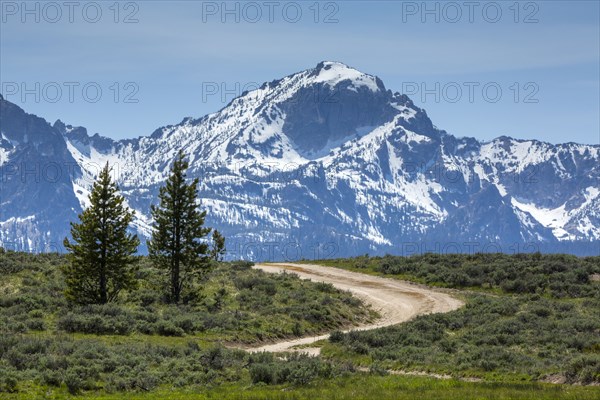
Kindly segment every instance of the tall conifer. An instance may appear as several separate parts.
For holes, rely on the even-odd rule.
[[[135,214],[124,205],[124,198],[118,194],[118,186],[111,180],[108,162],[94,184],[89,198],[91,205],[79,215],[80,223],[71,223],[72,242],[66,237],[63,245],[70,252],[67,256],[68,264],[63,268],[67,288],[65,293],[68,300],[82,304],[102,304],[114,301],[122,290],[132,288],[136,285],[133,253],[135,253],[140,242],[137,236],[126,232]]]
[[[148,244],[149,254],[156,267],[164,269],[168,272],[169,282],[169,300],[174,303],[180,303],[182,291],[208,266],[208,244],[203,241],[204,237],[208,235],[211,229],[204,226],[206,211],[199,211],[197,202],[198,196],[197,190],[198,178],[194,179],[190,183],[186,183],[186,171],[189,165],[183,152],[180,151],[171,168],[171,174],[167,180],[166,185],[160,188],[159,199],[159,206],[152,206],[152,215],[154,220],[152,237]]]

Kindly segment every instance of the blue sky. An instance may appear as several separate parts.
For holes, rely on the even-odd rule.
[[[407,92],[417,105],[425,108],[436,125],[457,136],[471,136],[486,140],[502,135],[556,142],[600,143],[600,10],[598,1],[498,2],[474,2],[471,10],[459,2],[427,2],[428,14],[423,2],[365,1],[324,2],[272,2],[271,10],[264,2],[228,2],[229,15],[221,2],[179,1],[120,2],[118,16],[112,1],[100,3],[101,17],[88,2],[81,2],[71,11],[59,2],[60,18],[53,4],[27,2],[31,14],[22,9],[23,2],[1,2],[0,47],[0,83],[5,98],[52,122],[57,119],[114,138],[127,138],[151,134],[156,127],[180,122],[185,116],[199,117],[222,108],[238,91],[314,66],[321,60],[336,60],[378,77],[393,91]],[[99,86],[103,95],[95,95]],[[206,90],[220,88],[214,94]]]

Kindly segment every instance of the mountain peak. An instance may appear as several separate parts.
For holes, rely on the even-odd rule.
[[[57,119],[53,125],[52,124],[53,128],[57,129],[62,133],[64,133],[66,130],[67,125],[61,120],[59,119]]]
[[[331,87],[335,87],[340,83],[346,81],[350,81],[353,88],[362,87],[366,87],[372,91],[376,92],[385,89],[381,80],[374,76],[363,73],[343,63],[335,61],[321,61],[311,73],[312,83],[326,83]]]
[[[351,67],[344,63],[336,61],[326,61],[326,60],[318,63],[314,70],[318,74],[319,74],[325,71],[333,70],[344,71],[361,74],[361,72]]]

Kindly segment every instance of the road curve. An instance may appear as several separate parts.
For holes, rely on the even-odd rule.
[[[354,327],[350,330],[368,330],[396,324],[406,321],[418,315],[433,313],[449,312],[460,307],[465,303],[445,293],[403,281],[358,273],[336,268],[310,264],[274,263],[272,264],[256,264],[254,268],[273,273],[287,272],[296,274],[301,278],[313,281],[329,283],[341,290],[349,291],[354,295],[364,301],[380,314],[380,318],[374,322]],[[328,338],[329,334],[314,336],[282,341],[267,345],[245,348],[251,352],[279,352],[291,350],[294,346],[309,345],[317,341]],[[301,349],[313,354],[318,353],[319,349],[313,348]]]

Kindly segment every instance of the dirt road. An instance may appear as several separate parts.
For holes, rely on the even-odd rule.
[[[381,317],[375,322],[355,327],[351,330],[367,330],[397,324],[408,320],[418,315],[452,311],[462,306],[463,302],[445,293],[402,281],[363,274],[336,268],[310,264],[276,263],[278,264],[258,264],[253,267],[271,273],[288,272],[297,274],[302,278],[314,281],[329,283],[341,290],[349,291],[353,294],[372,306],[374,310],[378,311]],[[325,335],[288,340],[258,347],[246,349],[253,352],[267,351],[272,352],[277,352],[289,350],[296,346],[309,345],[319,340],[326,339],[329,335]],[[319,348],[302,348],[303,351],[315,354],[319,352]]]

